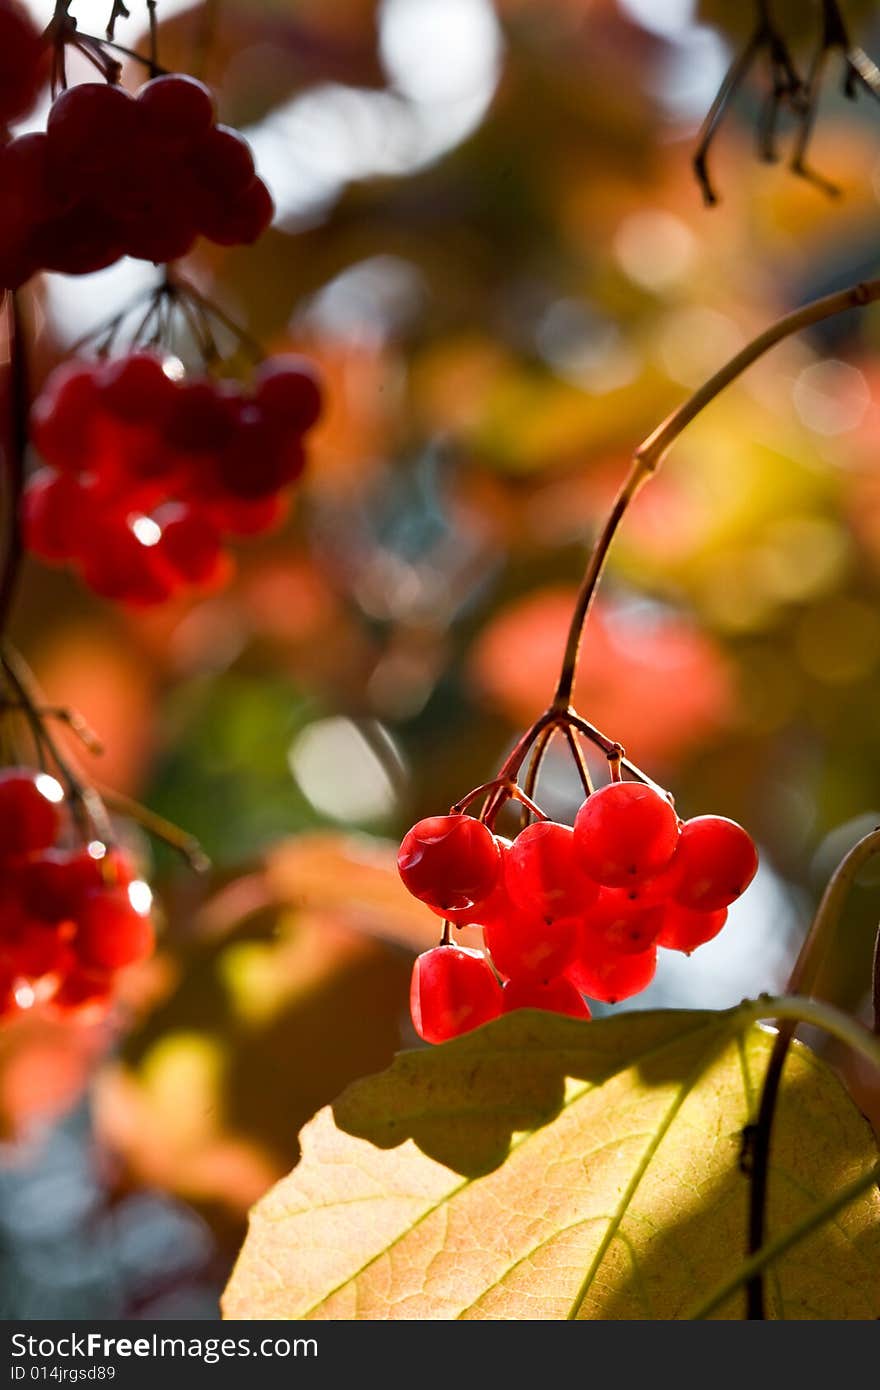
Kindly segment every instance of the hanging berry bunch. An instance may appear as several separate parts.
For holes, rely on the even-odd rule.
[[[157,58],[156,0],[145,0],[151,38],[147,58],[115,43],[114,24],[128,9],[114,0],[105,38],[84,33],[70,12],[71,0],[59,0],[43,34],[16,0],[0,0],[0,292],[7,318],[9,404],[0,454],[3,470],[3,551],[0,566],[0,717],[5,748],[23,720],[30,744],[0,769],[0,1019],[8,1021],[35,1007],[87,1018],[108,1007],[117,971],[149,955],[154,945],[150,892],[116,837],[105,799],[86,784],[52,737],[50,723],[66,711],[46,708],[21,657],[3,637],[15,592],[24,542],[44,560],[73,564],[86,584],[103,597],[142,606],[220,584],[230,571],[229,539],[264,531],[280,519],[304,464],[304,437],[321,412],[321,391],[311,366],[299,357],[266,358],[245,331],[168,267],[202,236],[224,247],[252,243],[272,221],[272,200],[242,136],[220,124],[210,89],[185,74],[164,72]],[[38,271],[86,274],[112,264],[127,255],[164,267],[154,288],[77,346],[30,403],[19,288]],[[198,845],[150,812],[127,801],[122,811],[183,852],[193,867],[205,867]],[[10,138],[9,127],[28,113],[48,83],[52,99],[45,130]],[[67,87],[67,59],[72,50],[89,61],[100,79]],[[117,51],[146,67],[148,80],[133,92],[123,88]],[[42,465],[27,480],[24,467],[29,445]],[[238,379],[243,356],[251,363],[244,381]]]
[[[261,359],[247,385],[202,371],[188,376],[172,352],[169,310],[189,311],[201,325],[197,345],[211,366],[218,355],[205,301],[179,279],[166,278],[151,295],[135,345],[121,356],[67,361],[50,376],[31,410],[31,439],[45,465],[31,476],[24,493],[25,538],[30,550],[47,562],[74,564],[86,585],[103,597],[139,606],[161,603],[184,590],[216,588],[232,569],[227,541],[267,530],[283,516],[290,490],[305,466],[304,436],[320,415],[322,393],[308,361],[288,355]],[[154,326],[149,351],[137,345]],[[111,321],[116,329],[124,314]]]
[[[29,434],[44,465],[24,488],[23,519],[27,546],[45,562],[74,564],[85,584],[102,597],[133,605],[157,605],[182,592],[219,587],[232,571],[229,540],[263,532],[282,520],[291,492],[305,465],[304,436],[320,415],[321,394],[313,369],[302,358],[268,358],[221,310],[167,269],[167,262],[186,254],[200,234],[224,245],[253,242],[271,221],[273,205],[246,143],[236,132],[219,124],[209,88],[187,75],[162,73],[156,57],[155,4],[147,0],[151,23],[150,80],[133,96],[121,86],[112,24],[124,8],[114,5],[106,40],[82,33],[62,0],[42,38],[24,14],[0,1],[0,38],[19,34],[17,51],[31,76],[15,83],[9,111],[28,105],[51,61],[53,98],[45,133],[24,135],[0,147],[0,175],[5,193],[0,213],[0,287],[16,288],[40,269],[86,274],[128,255],[166,264],[166,272],[146,297],[146,310],[123,347],[123,329],[136,306],[129,306],[78,346],[94,344],[96,357],[68,360],[51,375],[33,406]],[[233,335],[236,358],[243,347],[255,368],[246,384],[231,380],[214,334],[218,327]],[[88,58],[105,80],[66,87],[66,55],[71,48]],[[188,373],[177,353],[181,323],[189,336]]]
[[[448,925],[440,945],[417,958],[412,981],[411,1006],[416,1031],[429,1042],[440,1042],[511,1010],[533,1006],[588,1019],[591,1014],[583,996],[614,1004],[643,990],[654,977],[658,946],[689,953],[718,934],[726,921],[728,906],[746,889],[757,869],[757,852],[747,832],[728,819],[707,814],[681,823],[668,797],[650,783],[621,779],[589,793],[570,828],[540,815],[511,841],[493,833],[486,821],[466,814],[463,808],[418,822],[403,839],[398,860],[401,877],[409,891],[454,926],[480,925],[488,955],[451,945]],[[489,791],[519,797],[518,787],[501,778]]]
[[[17,0],[0,0],[0,132],[32,109],[48,77],[49,69],[49,46],[44,36],[40,34],[24,6]]]
[[[425,818],[406,832],[399,850],[398,868],[406,888],[444,920],[441,944],[416,958],[411,983],[411,1011],[415,1029],[425,1041],[441,1043],[509,1011],[529,1006],[589,1019],[588,999],[614,1004],[644,990],[654,977],[659,947],[689,953],[721,932],[729,907],[745,890],[757,871],[758,853],[746,830],[731,820],[711,814],[681,821],[669,795],[626,757],[623,747],[580,716],[571,700],[582,634],[613,537],[632,499],[696,411],[730,380],[726,367],[656,429],[640,447],[592,551],[571,620],[559,679],[550,705],[518,741],[496,777],[467,794],[445,815]],[[553,738],[564,738],[586,794],[572,826],[551,821],[533,799],[543,757]],[[509,802],[519,802],[527,822],[513,841],[494,832],[499,811]],[[582,741],[596,746],[607,759],[612,780],[595,790]],[[484,952],[461,948],[452,941],[453,930],[466,925],[482,927]],[[758,338],[736,361],[740,370],[768,345]],[[479,816],[467,813],[482,798]]]
[[[26,763],[0,768],[0,1021],[9,1022],[38,1008],[60,1017],[94,1019],[107,1011],[118,972],[146,958],[153,952],[152,893],[137,873],[129,852],[115,843],[114,828],[102,799],[79,778],[49,732],[48,720],[64,716],[91,744],[92,738],[68,713],[43,707],[19,658],[7,652],[0,659],[4,735],[10,736],[12,722],[23,717],[37,766]],[[179,846],[197,860],[197,849],[183,840]]]
[[[60,3],[43,41],[25,67],[24,76],[11,87],[10,105],[32,104],[37,74],[44,70],[43,46],[52,50],[54,96],[45,131],[18,136],[0,148],[0,178],[4,191],[0,220],[0,288],[16,288],[41,269],[81,274],[107,267],[125,255],[162,264],[185,254],[200,234],[223,246],[253,243],[270,223],[274,209],[268,189],[256,173],[249,145],[237,132],[218,123],[210,89],[188,75],[161,73],[154,54],[143,62],[156,75],[133,95],[120,85],[121,67],[108,50],[114,43],[82,34],[68,11],[69,3]],[[65,56],[71,46],[90,60],[105,80],[66,87]],[[0,49],[5,26],[21,22],[15,9],[0,9]]]

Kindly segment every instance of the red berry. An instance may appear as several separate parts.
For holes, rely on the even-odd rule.
[[[99,858],[86,848],[75,850],[49,849],[22,866],[21,877],[22,901],[27,912],[35,918],[52,923],[75,920],[88,893],[107,884],[127,886],[134,876],[130,863],[122,851],[112,850]]]
[[[126,254],[159,265],[178,259],[189,252],[198,236],[196,217],[186,190],[180,190],[169,180],[164,188],[157,188],[153,198],[143,199],[140,206],[128,209],[124,221],[123,241]]]
[[[163,530],[159,544],[163,557],[186,582],[200,586],[213,584],[226,574],[227,564],[217,529],[194,508],[179,506],[170,508],[171,514],[167,521],[161,512],[157,518]]]
[[[549,821],[533,823],[520,832],[505,858],[505,884],[511,899],[523,909],[533,911],[543,917],[579,915],[596,901],[599,891],[599,886],[584,873],[576,858],[573,831],[569,826]]]
[[[16,975],[32,980],[39,979],[63,968],[68,958],[67,949],[58,931],[48,924],[35,921],[27,921],[11,931],[5,923],[0,946],[0,955]]]
[[[615,953],[634,953],[646,950],[656,942],[664,922],[665,905],[661,903],[642,902],[637,895],[621,888],[602,888],[596,903],[584,913],[583,924],[585,938],[592,938],[597,955],[611,950]]]
[[[249,499],[256,499],[275,493],[289,481],[276,427],[252,406],[245,406],[240,410],[236,424],[225,445],[219,452],[216,459],[217,478],[221,488],[233,496]]]
[[[319,377],[313,365],[305,358],[290,355],[267,358],[258,368],[254,380],[255,387],[254,400],[266,414],[297,433],[302,433],[311,428],[320,416],[322,407],[322,392]]]
[[[145,958],[151,954],[154,943],[154,932],[149,915],[138,912],[132,905],[126,888],[99,888],[88,894],[81,908],[75,945],[79,959],[89,969],[116,970]]]
[[[575,951],[578,941],[579,920],[573,917],[561,917],[547,921],[537,914],[515,909],[508,916],[490,921],[484,928],[484,941],[497,969],[504,977],[549,981],[563,974]]]
[[[54,778],[25,769],[9,768],[0,772],[0,860],[44,850],[54,842],[61,826],[56,802],[61,801],[61,788]]]
[[[120,258],[124,251],[124,241],[119,227],[93,200],[83,199],[68,211],[39,227],[35,240],[38,262],[43,268],[69,274],[86,274],[105,268]]]
[[[684,822],[674,863],[678,874],[678,882],[674,892],[675,901],[695,911],[712,912],[728,906],[745,891],[757,872],[758,858],[756,847],[747,832],[733,820],[707,814]]]
[[[76,479],[67,474],[57,474],[53,469],[40,469],[27,483],[22,500],[22,520],[26,545],[35,554],[45,561],[61,562],[73,558],[77,553],[87,526],[87,495]]]
[[[106,971],[92,970],[76,965],[66,974],[51,1000],[51,1010],[63,1017],[69,1015],[86,1015],[90,1018],[99,1018],[109,1009],[112,986],[112,974]]]
[[[398,870],[407,889],[442,916],[447,910],[458,911],[470,909],[489,896],[498,879],[501,865],[501,849],[491,831],[481,822],[470,816],[450,814],[425,818],[410,829],[404,837],[398,855]]]
[[[582,949],[567,969],[566,976],[580,992],[593,999],[612,1004],[617,1003],[640,992],[650,984],[656,971],[657,952],[655,947],[636,953],[625,954],[596,952],[592,942],[586,940],[586,949]]]
[[[652,788],[638,781],[611,783],[592,793],[579,810],[574,827],[576,848],[581,866],[586,873],[600,883],[610,886],[621,886],[638,881],[659,872],[671,860],[679,835],[678,819],[670,803]]]
[[[15,0],[3,0],[0,4],[0,125],[5,125],[25,114],[34,104],[46,73],[47,45],[24,7]]]
[[[198,452],[218,449],[224,444],[234,427],[235,417],[233,404],[228,395],[219,393],[216,383],[206,379],[182,383],[175,390],[172,407],[166,430],[166,438],[171,445],[180,450]]]
[[[274,203],[268,189],[261,178],[254,176],[249,184],[240,191],[219,194],[212,198],[205,198],[196,214],[198,226],[203,235],[223,246],[253,244],[269,226],[274,216]]]
[[[120,86],[99,82],[79,84],[62,91],[52,104],[46,126],[50,158],[55,175],[63,182],[73,181],[80,189],[84,178],[92,187],[96,180],[112,177],[115,166],[124,164],[130,142],[135,138],[139,112],[130,94]]]
[[[222,532],[230,535],[245,537],[264,533],[276,528],[283,522],[288,506],[287,498],[282,495],[271,495],[254,499],[248,499],[231,497],[213,499],[206,508],[206,513]]]
[[[715,937],[726,923],[728,913],[726,908],[715,911],[701,912],[693,911],[674,902],[664,909],[663,924],[658,939],[658,945],[690,954],[694,949]]]
[[[145,126],[153,140],[170,148],[179,148],[196,144],[204,138],[214,125],[215,115],[214,101],[210,90],[198,80],[185,74],[171,73],[154,78],[141,88],[137,95],[137,102],[145,117]]]
[[[439,1043],[469,1031],[499,1016],[502,1010],[502,992],[489,964],[479,952],[444,944],[422,954],[414,962],[410,995],[411,1015],[416,1032],[427,1042]]]
[[[236,131],[224,125],[217,125],[206,134],[190,152],[189,162],[198,183],[206,189],[221,196],[238,195],[249,187],[255,175],[253,156],[248,142]]]
[[[587,1004],[570,980],[561,978],[548,982],[539,982],[532,980],[508,980],[503,986],[503,1012],[507,1013],[524,1008],[542,1009],[578,1018],[590,1019],[591,1013]]]
[[[89,464],[92,443],[91,428],[100,405],[100,393],[97,381],[97,364],[72,361],[57,367],[46,380],[31,410],[30,427],[33,442],[45,461],[60,469],[80,470]]]
[[[101,596],[139,607],[146,607],[166,601],[180,586],[180,579],[164,559],[159,544],[148,544],[140,538],[134,528],[148,518],[109,513],[93,523],[90,546],[81,557],[83,577],[88,586]]]
[[[149,423],[158,427],[170,412],[175,392],[174,384],[165,372],[160,358],[146,351],[138,351],[108,363],[101,370],[99,380],[101,408],[122,420],[132,424]]]

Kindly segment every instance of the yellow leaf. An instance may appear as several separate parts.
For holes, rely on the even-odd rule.
[[[299,1166],[255,1207],[245,1245],[224,1297],[224,1315],[241,1319],[680,1319],[739,1266],[744,1252],[748,1182],[740,1167],[742,1130],[751,1117],[772,1041],[768,1032],[754,1025],[751,1005],[725,1013],[682,1011],[630,1013],[590,1024],[531,1011],[513,1014],[440,1048],[400,1054],[386,1073],[357,1082],[304,1129]],[[790,1054],[775,1124],[768,1229],[776,1235],[873,1166],[878,1154],[869,1128],[830,1070],[803,1046]],[[789,1318],[873,1318],[880,1314],[878,1195],[872,1188],[790,1250],[767,1273],[768,1316]],[[737,1291],[715,1312],[716,1317],[742,1317],[743,1295]]]

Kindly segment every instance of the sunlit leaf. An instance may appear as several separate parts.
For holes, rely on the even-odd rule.
[[[529,1012],[508,1017],[442,1048],[401,1054],[387,1072],[353,1085],[303,1131],[301,1165],[255,1207],[249,1236],[224,1298],[229,1318],[420,1319],[677,1319],[738,1266],[744,1246],[747,1182],[740,1167],[743,1135],[772,1042],[768,1032],[747,1024],[752,1014],[665,1011],[585,1023]],[[770,1230],[778,1233],[876,1162],[876,1145],[865,1122],[827,1067],[801,1046],[790,1057],[777,1117],[770,1188]],[[789,1318],[872,1318],[880,1312],[880,1202],[873,1189],[785,1255],[767,1278],[770,1315]],[[743,1316],[739,1293],[720,1308],[717,1316]]]

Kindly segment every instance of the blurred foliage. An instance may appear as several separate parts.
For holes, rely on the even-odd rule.
[[[325,371],[329,402],[294,515],[274,536],[240,545],[237,576],[228,591],[154,613],[116,612],[80,591],[67,574],[27,566],[14,632],[52,699],[75,705],[105,738],[105,759],[81,758],[89,773],[200,835],[216,861],[213,877],[198,881],[161,849],[152,874],[166,918],[159,960],[134,978],[114,1021],[95,1031],[52,1030],[34,1020],[1,1041],[0,1107],[13,1179],[0,1193],[10,1269],[24,1258],[12,1216],[25,1171],[65,1144],[97,1145],[102,1202],[160,1197],[214,1252],[130,1295],[90,1292],[89,1312],[201,1307],[191,1290],[220,1287],[240,1239],[245,1208],[295,1158],[298,1126],[349,1079],[384,1065],[404,1038],[409,955],[437,930],[428,912],[413,913],[396,888],[390,845],[414,817],[444,808],[492,773],[518,731],[550,694],[571,594],[632,449],[684,396],[772,318],[805,299],[877,272],[880,113],[826,85],[813,160],[842,186],[839,200],[752,156],[758,85],[740,94],[712,154],[722,205],[706,212],[689,166],[695,135],[752,7],[589,0],[344,0],[225,0],[168,14],[159,31],[164,62],[204,73],[217,87],[222,118],[245,127],[280,207],[277,224],[254,249],[197,248],[182,269],[269,347],[308,351]],[[699,1006],[709,983],[739,998],[780,968],[839,854],[880,812],[880,315],[849,314],[775,350],[694,423],[625,521],[586,642],[577,690],[581,709],[671,789],[688,815],[711,809],[740,818],[760,840],[763,868],[737,926],[657,985],[657,1002]],[[34,287],[34,381],[131,292],[124,271]],[[861,889],[834,970],[840,1003],[863,1005],[877,898]],[[540,794],[557,815],[571,814],[578,788],[562,758],[549,758]],[[847,6],[858,42],[880,49],[874,5]],[[777,7],[803,50],[817,6]],[[73,1285],[44,1303],[59,1316],[80,1316],[85,1295]],[[79,0],[96,31],[108,6]],[[862,1081],[861,1104],[880,1109]]]

